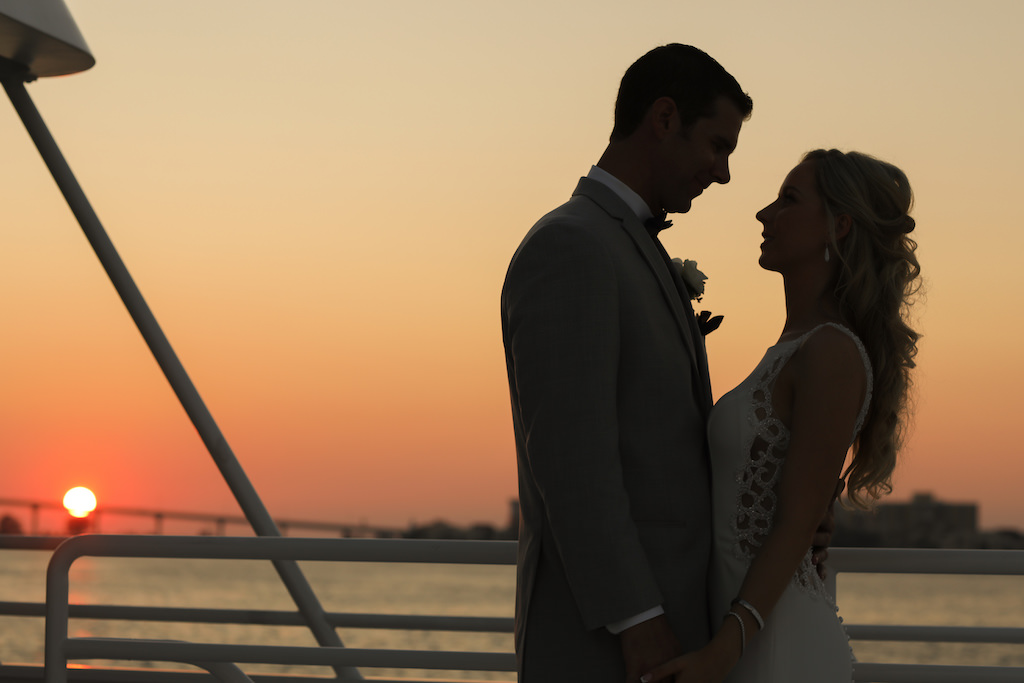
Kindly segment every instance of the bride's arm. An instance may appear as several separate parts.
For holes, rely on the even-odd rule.
[[[827,328],[811,336],[791,360],[790,442],[777,491],[778,498],[772,527],[746,574],[737,598],[749,603],[765,619],[769,616],[811,545],[812,539],[833,496],[845,459],[866,388],[865,369],[859,351],[850,338],[840,331]],[[720,681],[736,663],[741,655],[741,639],[755,639],[759,626],[753,613],[737,603],[711,641],[706,647],[678,658],[652,671],[649,681],[663,680],[671,673],[680,673],[676,680],[697,681]]]
[[[792,410],[790,418],[790,442],[777,490],[777,502],[773,525],[750,567],[737,597],[752,603],[766,619],[781,596],[810,545],[816,530],[835,493],[835,483],[841,473],[866,387],[865,368],[859,351],[851,339],[839,330],[826,328],[812,336],[794,356],[792,362]]]

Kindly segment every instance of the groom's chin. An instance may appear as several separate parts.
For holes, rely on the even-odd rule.
[[[683,214],[688,212],[692,207],[693,199],[688,199],[684,200],[681,200],[678,205],[668,210],[668,213],[676,213]]]

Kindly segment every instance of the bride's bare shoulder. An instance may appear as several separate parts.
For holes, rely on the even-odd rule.
[[[807,334],[793,358],[795,379],[813,379],[815,384],[826,382],[841,382],[848,390],[857,386],[863,387],[866,383],[868,370],[865,366],[865,356],[862,343],[852,331],[842,325],[828,324],[820,326]]]

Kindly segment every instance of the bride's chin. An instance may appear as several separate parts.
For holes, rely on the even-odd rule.
[[[761,268],[767,271],[778,272],[778,268],[773,266],[769,260],[762,255],[758,260],[758,263]]]

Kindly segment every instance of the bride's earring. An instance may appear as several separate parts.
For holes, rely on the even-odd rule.
[[[824,258],[824,260],[827,264],[830,260],[830,254],[829,249],[827,244],[825,247]]]

